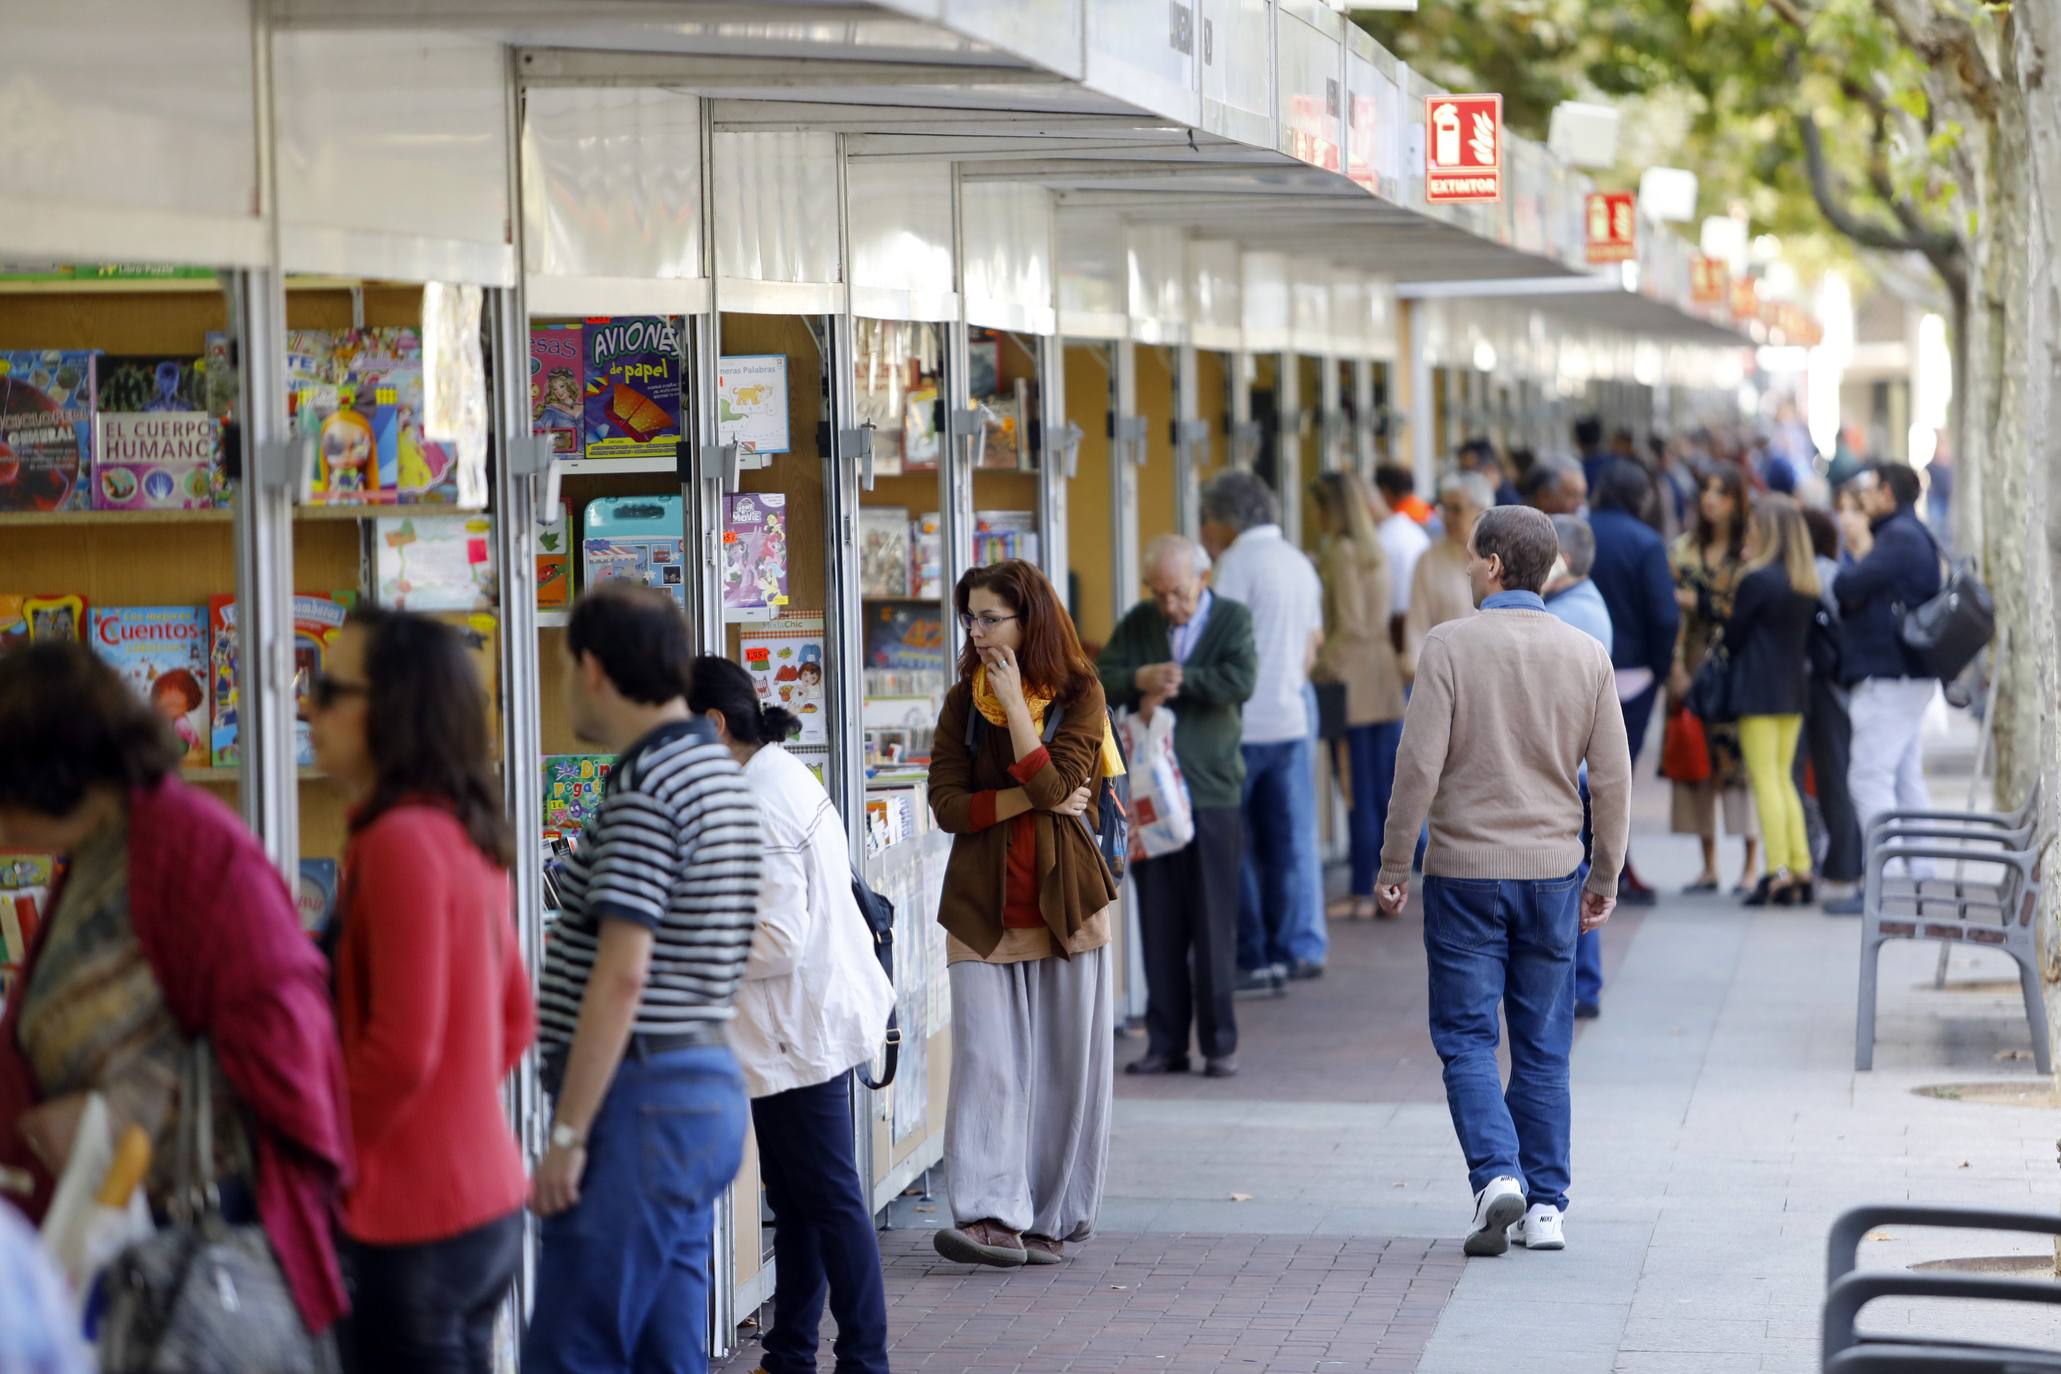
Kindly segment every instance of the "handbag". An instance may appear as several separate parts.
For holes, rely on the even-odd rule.
[[[99,1353],[101,1374],[332,1374],[331,1343],[309,1333],[261,1225],[233,1225],[223,1216],[213,1172],[212,1054],[205,1039],[195,1038],[183,1069],[182,1118],[175,1157],[178,1192],[172,1222],[119,1254],[107,1271]]]
[[[1669,781],[1693,785],[1705,782],[1711,777],[1712,768],[1707,736],[1702,721],[1684,704],[1680,704],[1669,716],[1665,724],[1660,772]]]
[[[1924,676],[1950,682],[1957,679],[1993,637],[1995,626],[1994,602],[1991,593],[1975,574],[1972,560],[1964,559],[1952,565],[1938,595],[1902,613],[1900,637],[1908,657]]]
[[[1683,705],[1705,726],[1730,724],[1736,721],[1733,663],[1730,654],[1721,643],[1711,648],[1694,675]]]
[[[892,901],[872,888],[855,867],[851,878],[854,899],[874,941],[875,952],[892,986],[894,979],[894,937],[895,907]],[[884,1040],[885,1054],[882,1072],[876,1082],[870,1072],[870,1065],[861,1065],[857,1071],[861,1083],[871,1090],[880,1091],[892,1085],[896,1076],[903,1035],[898,1025],[898,1002],[890,1007]]]
[[[1317,738],[1332,741],[1344,739],[1349,732],[1348,709],[1348,686],[1343,680],[1321,679],[1312,681],[1317,710]]]

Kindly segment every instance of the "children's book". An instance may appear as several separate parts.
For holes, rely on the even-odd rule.
[[[348,608],[329,596],[297,594],[293,600],[296,719],[296,762],[298,767],[312,767],[315,761],[309,731],[308,714],[314,683],[324,670],[330,648],[341,632]]]
[[[92,446],[91,422],[96,403],[97,354],[89,351],[63,350],[0,351],[0,512],[28,512],[87,509]]]
[[[726,620],[769,620],[777,617],[788,602],[789,565],[784,492],[738,492],[725,495],[723,598]]]
[[[335,355],[359,409],[393,407],[396,457],[394,488],[401,503],[452,504],[456,499],[456,451],[452,445],[427,440],[424,435],[425,387],[421,331],[410,328],[380,328],[349,331],[338,338]]]
[[[222,595],[209,599],[209,650],[210,695],[213,704],[210,734],[210,759],[214,767],[234,767],[240,763],[237,711],[238,689],[238,657],[236,627],[236,607],[233,597]]]
[[[912,591],[917,598],[936,599],[943,596],[943,557],[941,516],[935,512],[928,512],[911,523]]]
[[[866,662],[869,669],[903,672],[942,671],[945,666],[945,638],[940,610],[935,600],[921,601],[874,602],[865,609]]]
[[[27,622],[29,639],[33,642],[68,641],[76,642],[86,639],[86,616],[84,599],[76,594],[48,597],[26,597],[21,604]]]
[[[99,656],[114,666],[138,697],[167,722],[185,746],[181,766],[204,767],[210,762],[208,684],[210,676],[208,610],[197,606],[95,608],[90,615],[90,645]]]
[[[227,491],[221,468],[222,426],[218,420],[203,411],[160,411],[139,413],[101,413],[94,418],[95,442],[91,502],[97,510],[204,509],[226,503]]]
[[[584,327],[585,373],[585,458],[592,459],[636,457],[669,451],[680,438],[681,385],[678,333],[674,319],[655,316],[629,316],[588,322]]]
[[[592,817],[598,807],[614,762],[613,755],[553,755],[543,758],[543,818],[545,832],[562,835],[577,835]]]
[[[421,515],[384,517],[375,522],[375,569],[378,602],[391,608],[421,611],[468,611],[492,609],[498,594],[497,567],[494,557],[491,517],[483,515]]]
[[[0,594],[0,654],[29,643],[29,623],[25,606],[25,598],[19,595]]]
[[[903,423],[903,464],[906,471],[933,470],[938,466],[940,447],[937,412],[940,394],[938,386],[933,383],[910,389],[904,402]]]
[[[910,594],[912,572],[909,517],[906,507],[862,507],[859,514],[859,560],[862,597],[905,597]]]
[[[825,679],[825,627],[821,614],[810,612],[784,616],[775,624],[740,631],[740,657],[763,705],[783,707],[797,717],[801,728],[792,745],[812,747],[826,745],[829,739]]]
[[[536,603],[539,610],[558,610],[568,608],[571,602],[573,581],[570,536],[571,527],[568,504],[562,500],[550,519],[540,519],[536,533]]]
[[[580,456],[580,429],[584,417],[585,369],[583,332],[580,326],[541,326],[530,329],[530,398],[533,433],[552,436],[554,452],[574,457]]]

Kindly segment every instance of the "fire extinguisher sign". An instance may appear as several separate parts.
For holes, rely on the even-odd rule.
[[[1502,100],[1500,94],[1426,96],[1425,179],[1427,203],[1472,203],[1501,201],[1503,195]]]

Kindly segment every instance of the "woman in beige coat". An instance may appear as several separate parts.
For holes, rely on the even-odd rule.
[[[1312,676],[1319,680],[1344,683],[1347,733],[1341,743],[1348,783],[1351,878],[1350,895],[1334,906],[1333,913],[1358,917],[1381,914],[1373,895],[1404,713],[1403,675],[1388,627],[1392,574],[1378,533],[1379,497],[1357,472],[1331,472],[1320,477],[1312,487],[1323,542],[1319,562],[1326,633]]]

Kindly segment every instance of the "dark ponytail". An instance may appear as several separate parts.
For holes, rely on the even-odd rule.
[[[783,742],[800,731],[799,717],[781,706],[761,706],[752,676],[736,663],[720,656],[705,655],[692,660],[688,696],[689,709],[697,716],[719,711],[725,718],[731,737],[741,744],[758,745]]]

